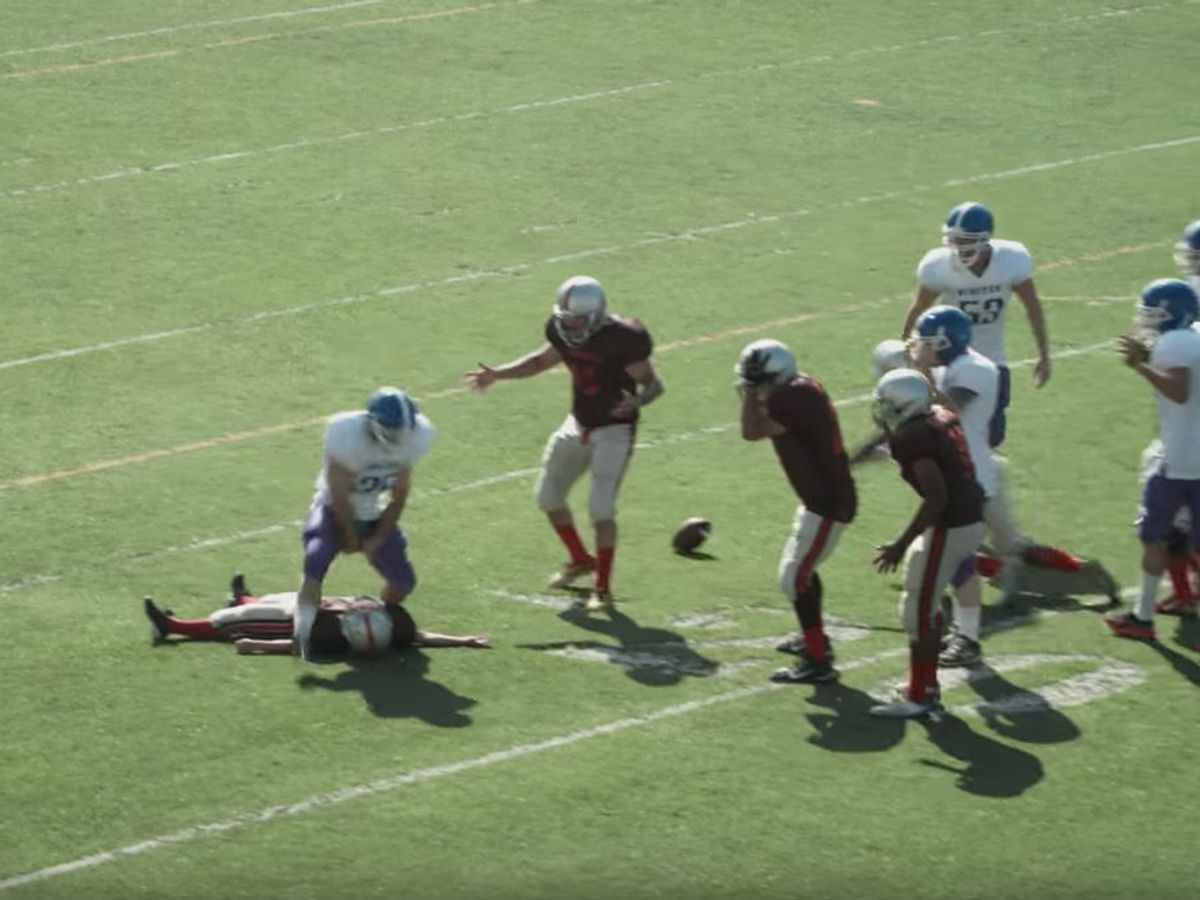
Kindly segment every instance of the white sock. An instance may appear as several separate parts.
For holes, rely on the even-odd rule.
[[[957,632],[975,642],[979,641],[982,607],[976,605],[966,606],[960,605],[958,609],[958,619],[956,626]]]
[[[1154,615],[1154,608],[1162,575],[1143,572],[1141,580],[1141,590],[1135,612],[1136,617],[1145,622],[1153,621]]]

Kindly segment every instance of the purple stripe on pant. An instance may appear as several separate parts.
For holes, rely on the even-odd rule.
[[[311,510],[302,535],[302,543],[305,553],[303,570],[306,577],[322,581],[334,560],[341,551],[341,541],[332,508],[321,505]],[[368,560],[393,589],[404,595],[410,594],[416,583],[415,571],[407,558],[407,542],[402,532],[397,527]],[[373,533],[373,523],[357,522],[356,527],[360,535]]]

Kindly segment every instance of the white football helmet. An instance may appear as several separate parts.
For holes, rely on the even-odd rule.
[[[875,346],[872,356],[872,362],[876,380],[880,379],[885,374],[895,369],[908,367],[909,363],[906,344],[901,339],[886,339]]]
[[[575,276],[565,281],[559,288],[553,312],[555,328],[562,339],[568,346],[577,347],[585,343],[603,324],[606,318],[606,297],[600,282],[588,276]]]
[[[872,400],[872,416],[877,424],[890,434],[903,424],[928,413],[932,405],[932,396],[929,382],[919,371],[900,367],[884,374],[876,386]]]
[[[340,619],[342,633],[354,653],[364,656],[375,656],[384,652],[389,648],[392,638],[393,622],[385,609],[376,607],[368,609],[353,609],[343,614]]]
[[[782,342],[771,339],[762,339],[748,344],[741,352],[735,371],[739,388],[744,389],[786,384],[797,376],[797,364],[792,351]]]

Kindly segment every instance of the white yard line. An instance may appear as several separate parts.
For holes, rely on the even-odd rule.
[[[93,563],[58,572],[38,573],[0,584],[0,595],[14,593],[35,587],[102,570],[114,565],[154,560],[183,553],[220,547],[298,527],[303,524],[301,520],[290,520],[226,535],[200,539],[184,544],[110,557]],[[530,477],[538,472],[538,468],[521,468],[450,486],[416,491],[413,496],[414,501],[452,495]],[[737,423],[728,423],[686,431],[649,441],[641,441],[636,446],[640,451],[675,445],[731,431]],[[1051,356],[1056,359],[1082,355],[1109,347],[1113,342],[1106,341],[1084,347],[1061,351]],[[842,407],[869,402],[871,394],[865,393],[835,399],[835,406]],[[1031,358],[1011,362],[1010,368],[1026,367],[1037,361]]]
[[[396,0],[354,0],[348,2],[267,13],[228,19],[180,24],[118,34],[99,36],[35,47],[17,48],[0,51],[0,58],[66,50],[151,37],[167,36],[184,32],[233,26],[257,22],[287,19],[303,16],[381,5]]]
[[[1112,11],[1025,23],[1021,26],[942,36],[908,43],[861,48],[841,54],[822,54],[776,63],[764,63],[705,72],[690,76],[657,79],[596,91],[442,116],[377,128],[357,130],[329,137],[305,138],[266,147],[248,148],[142,166],[132,166],[96,175],[84,176],[0,191],[0,199],[32,196],[146,175],[244,159],[281,152],[315,148],[465,121],[470,121],[615,97],[627,94],[709,80],[772,72],[807,65],[829,63],[872,55],[892,54],[1010,33],[1025,33],[1036,27],[1058,28],[1063,25],[1121,17],[1164,9],[1164,5],[1149,5]],[[1057,168],[1067,163],[1036,163],[1011,172],[968,177],[947,182],[947,186],[960,186],[1016,174],[1024,174]],[[1184,0],[1190,4],[1200,0]]]
[[[165,340],[218,327],[252,324],[274,318],[295,316],[332,308],[358,304],[491,278],[501,278],[566,261],[581,260],[673,243],[688,242],[700,238],[753,227],[776,224],[814,214],[887,201],[944,187],[952,182],[944,182],[939,185],[920,185],[905,189],[776,213],[752,216],[727,222],[696,226],[675,234],[658,234],[635,241],[592,248],[531,261],[515,263],[498,268],[457,274],[438,279],[392,286],[372,292],[325,300],[154,332],[0,361],[0,370],[20,367]],[[1200,134],[1174,141],[1138,145],[1039,165],[1035,170],[1042,171],[1134,153],[1200,143]],[[979,180],[1012,177],[1025,174],[1034,169],[1026,167],[971,177]],[[1128,250],[1141,250],[1154,245],[1142,244]]]
[[[624,718],[535,742],[517,745],[455,762],[397,773],[366,783],[312,796],[293,803],[276,805],[193,826],[0,880],[0,892],[93,868],[169,847],[236,830],[249,825],[261,824],[391,792],[403,787],[412,786],[573,745],[592,739],[648,726],[720,705],[739,701],[789,687],[769,681],[723,692],[710,697],[669,706],[647,713]],[[908,647],[902,646],[845,662],[837,668],[844,673],[908,655]],[[984,629],[988,635],[1029,622],[1029,615],[999,621]]]

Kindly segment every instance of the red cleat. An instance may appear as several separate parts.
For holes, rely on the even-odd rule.
[[[1115,613],[1105,617],[1105,623],[1115,636],[1148,641],[1157,640],[1153,622],[1143,621],[1131,613],[1120,614]]]
[[[1184,616],[1195,615],[1200,601],[1200,597],[1172,595],[1159,601],[1155,605],[1155,613]]]

